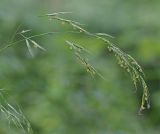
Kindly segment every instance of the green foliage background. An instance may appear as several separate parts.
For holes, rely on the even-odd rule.
[[[95,39],[83,35],[63,34],[55,34],[34,39],[48,51],[42,52],[38,50],[34,49],[35,57],[31,58],[26,47],[25,42],[20,43],[0,53],[0,87],[5,89],[5,96],[10,103],[14,105],[19,104],[25,114],[30,121],[33,128],[34,134],[126,134],[158,134],[160,130],[159,126],[160,124],[160,57],[160,20],[159,16],[160,10],[160,0],[98,0],[33,0],[0,0],[0,46],[3,47],[10,41],[11,37],[19,25],[21,25],[20,30],[29,29],[33,30],[29,35],[52,31],[66,31],[70,28],[65,24],[59,24],[55,21],[50,21],[46,18],[41,18],[37,16],[49,13],[63,11],[70,11],[74,13],[66,16],[87,25],[83,26],[92,32],[104,32],[113,35],[115,38],[111,40],[125,51],[133,56],[142,66],[146,75],[146,80],[150,90],[152,108],[142,116],[136,115],[140,105],[142,92],[141,88],[134,94],[134,87],[127,73],[118,66],[113,56],[108,52],[103,44]],[[106,79],[106,82],[100,78],[92,78],[77,61],[72,52],[63,42],[67,39],[81,44],[93,53],[89,56],[89,60]],[[14,126],[9,126],[6,120],[1,113],[0,124],[0,134],[23,134]],[[21,39],[17,35],[14,41]]]

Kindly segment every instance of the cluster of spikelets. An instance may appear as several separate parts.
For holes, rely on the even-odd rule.
[[[143,93],[141,105],[140,110],[139,112],[143,111],[146,107],[148,109],[150,108],[149,95],[149,91],[146,83],[144,79],[145,75],[141,67],[136,61],[134,58],[129,55],[125,53],[114,45],[112,44],[111,43],[108,47],[109,51],[113,52],[114,53],[116,58],[117,58],[118,63],[120,66],[121,67],[125,69],[130,75],[131,79],[132,79],[136,89],[137,91],[137,84],[140,83],[143,88]]]
[[[82,55],[83,53],[84,52],[91,53],[83,47],[78,44],[71,42],[67,40],[66,41],[66,42],[69,47],[69,48],[73,50],[76,57],[85,68],[88,73],[90,73],[91,76],[94,77],[94,75],[97,75],[104,79],[104,78],[93,66],[89,63],[88,58],[87,58]]]
[[[147,108],[148,110],[150,107],[149,96],[149,92],[148,87],[144,79],[145,76],[143,71],[141,67],[136,61],[134,58],[124,52],[115,45],[109,41],[107,37],[111,37],[111,38],[113,37],[109,35],[104,33],[92,33],[88,31],[81,27],[81,24],[77,22],[71,20],[65,19],[59,16],[66,14],[71,12],[58,12],[60,13],[46,14],[45,16],[49,17],[50,20],[57,20],[64,24],[66,23],[72,26],[74,30],[78,31],[81,33],[83,32],[84,34],[97,38],[101,40],[106,44],[109,51],[113,53],[118,61],[118,64],[123,68],[130,74],[131,78],[132,79],[136,89],[137,91],[137,85],[138,83],[142,86],[143,90],[142,100],[140,108],[140,112]],[[95,69],[93,66],[91,66],[85,58],[81,57],[80,52],[83,50],[87,51],[82,47],[71,42],[67,41],[66,42],[73,50],[74,48],[75,54],[80,61],[86,68],[87,71],[92,75],[93,75],[97,74],[101,76]]]
[[[14,124],[19,130],[19,128],[23,130],[23,132],[28,134],[32,134],[32,129],[30,123],[24,115],[20,108],[18,108],[18,110],[15,108],[10,104],[9,104],[3,96],[2,91],[0,91],[0,110],[2,114],[6,117],[9,123],[9,125]]]
[[[124,52],[111,42],[108,39],[108,37],[113,38],[113,37],[105,33],[92,33],[88,31],[81,27],[83,25],[78,22],[61,17],[61,15],[65,15],[71,12],[60,12],[56,13],[48,14],[44,15],[44,16],[49,18],[51,20],[55,20],[59,21],[63,24],[67,24],[71,26],[73,29],[73,31],[67,31],[63,33],[83,33],[88,36],[99,39],[100,40],[105,44],[109,51],[113,53],[115,56],[117,60],[119,65],[123,68],[130,74],[131,78],[132,79],[136,89],[137,91],[137,87],[138,83],[143,87],[143,92],[141,104],[139,112],[140,112],[147,108],[148,109],[150,108],[149,93],[149,91],[146,83],[144,79],[145,76],[143,71],[141,67],[136,61],[134,58]],[[25,117],[21,111],[18,111],[9,104],[6,102],[2,105],[0,102],[0,110],[5,114],[9,121],[10,122],[12,121],[17,127],[21,127],[26,133],[32,133],[31,127],[28,121]],[[35,56],[32,50],[32,46],[40,49],[44,51],[46,51],[47,50],[33,40],[33,38],[42,36],[47,35],[60,33],[62,32],[51,32],[43,33],[35,35],[28,37],[27,38],[26,33],[30,32],[32,30],[24,30],[15,34],[23,37],[23,39],[15,42],[12,42],[0,49],[0,52],[11,46],[21,42],[25,41],[26,45],[31,56]],[[89,72],[92,76],[97,75],[104,79],[104,77],[89,63],[88,59],[83,56],[82,53],[85,52],[89,53],[88,52],[85,48],[80,45],[76,43],[71,42],[67,40],[66,39],[66,44],[72,49],[76,57],[85,68],[87,72]]]

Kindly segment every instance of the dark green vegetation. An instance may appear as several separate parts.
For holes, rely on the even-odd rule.
[[[0,38],[1,44],[1,48],[3,48],[12,41],[18,41],[25,38],[18,36],[12,40],[12,36],[19,26],[18,32],[27,29],[32,29],[32,31],[25,33],[26,38],[39,33],[52,32],[56,32],[42,36],[32,39],[37,43],[27,39],[1,52],[0,75],[1,86],[7,93],[6,99],[14,105],[19,104],[30,121],[35,134],[72,133],[100,134],[113,133],[158,133],[158,127],[160,118],[158,114],[159,112],[159,83],[160,75],[158,62],[160,53],[159,30],[160,28],[158,14],[159,9],[157,0],[151,2],[146,0],[142,2],[129,0],[131,1],[120,0],[104,1],[98,2],[91,0],[77,2],[73,0],[67,1],[21,1],[16,0],[11,2],[7,0],[2,0],[0,6],[0,17],[1,33]],[[65,23],[60,24],[59,22],[53,20],[49,21],[44,17],[37,17],[45,13],[57,11],[73,11],[73,14],[68,14],[66,19],[77,18],[76,21],[87,25],[82,25],[85,29],[89,29],[93,33],[99,32],[104,33],[108,33],[116,37],[114,40],[107,37],[112,42],[118,42],[118,46],[131,55],[141,64],[145,71],[147,82],[151,90],[152,102],[152,109],[146,112],[144,116],[137,116],[137,112],[140,105],[142,90],[137,90],[136,95],[134,92],[135,89],[126,71],[119,68],[114,57],[109,53],[104,43],[99,39],[84,35],[82,29],[76,33],[71,32],[71,27]],[[7,134],[22,133],[11,125],[9,130],[5,118],[1,115],[0,133]],[[89,67],[87,63],[79,54],[74,56],[73,51],[69,50],[66,44],[67,42],[73,50],[76,42],[78,49],[88,51],[83,56],[89,58]],[[76,56],[91,74],[98,73],[99,77],[95,76],[91,77],[76,59]],[[122,60],[114,46],[109,46],[109,49],[115,53],[120,63]],[[31,43],[36,47],[30,48],[28,44],[29,53],[25,43]],[[37,48],[44,49],[48,50],[45,52],[41,51]],[[141,85],[136,85],[138,89],[142,89]],[[145,85],[140,77],[142,85],[145,87]],[[136,75],[131,78],[136,82],[134,79]],[[34,58],[30,57],[34,54]],[[102,34],[98,34],[100,37]],[[103,76],[105,80],[101,78]]]

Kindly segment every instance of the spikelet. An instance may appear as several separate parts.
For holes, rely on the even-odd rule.
[[[32,49],[28,40],[29,39],[25,39],[26,43],[26,45],[31,56],[34,57],[34,55]]]
[[[41,49],[41,50],[46,51],[46,49],[41,46],[36,42],[35,41],[30,39],[31,43],[33,43],[34,47]]]

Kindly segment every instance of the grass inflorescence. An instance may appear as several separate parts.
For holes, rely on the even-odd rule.
[[[32,129],[29,121],[28,120],[24,115],[21,109],[20,108],[16,108],[9,103],[7,101],[3,95],[1,90],[0,92],[0,112],[7,118],[9,125],[10,125],[14,124],[18,129],[22,129],[25,134],[32,134]]]
[[[47,18],[48,16],[50,20],[52,19],[57,20],[63,23],[66,23],[72,26],[73,28],[73,29],[77,30],[82,33],[82,32],[85,34],[99,39],[102,40],[107,47],[110,52],[114,53],[115,56],[118,61],[118,64],[123,68],[130,74],[131,78],[132,79],[136,89],[137,91],[137,84],[140,83],[143,89],[143,92],[141,104],[139,112],[141,113],[143,110],[147,108],[148,109],[150,108],[149,93],[148,87],[144,79],[145,77],[144,73],[141,67],[133,57],[128,54],[124,52],[119,48],[107,39],[109,38],[107,37],[114,38],[114,37],[109,35],[105,33],[92,33],[83,28],[82,28],[80,24],[72,20],[65,19],[61,17],[60,18],[61,13],[56,13],[54,14],[46,14]],[[92,75],[97,72],[95,70],[91,65],[88,69],[88,64],[76,51],[77,58],[78,57],[83,64],[87,67],[86,69],[89,70],[90,74]],[[80,48],[76,48],[77,47],[73,46],[73,43],[67,41],[67,43],[71,45],[71,46],[79,50],[81,50]],[[62,13],[65,14],[65,13],[66,12]]]
[[[63,24],[67,24],[71,26],[72,27],[72,31],[68,31],[64,32],[65,34],[68,33],[83,33],[83,34],[100,40],[105,44],[107,49],[114,54],[117,60],[119,65],[129,73],[134,85],[137,91],[137,87],[138,83],[142,86],[143,90],[142,99],[140,109],[140,113],[145,109],[150,109],[149,92],[148,87],[145,81],[145,76],[143,71],[141,67],[133,57],[123,51],[110,41],[108,38],[115,38],[105,33],[92,33],[83,28],[81,23],[69,19],[65,19],[62,15],[65,15],[72,12],[57,12],[59,13],[54,13],[42,15],[41,17],[45,17],[44,16],[49,18],[49,20],[56,20]],[[77,58],[90,74],[93,76],[96,74],[103,78],[103,76],[97,72],[95,68],[89,63],[87,58],[83,57],[81,53],[84,52],[89,52],[85,48],[81,46],[76,43],[70,42],[72,41],[65,40],[66,44],[68,44],[71,49],[73,49],[74,53]],[[25,34],[26,32],[30,32],[30,30],[24,30],[19,33],[19,36],[20,34],[23,38],[23,39],[16,42],[11,43],[6,46],[0,50],[1,51],[17,43],[24,41],[26,42],[26,45],[30,54],[33,56],[32,48],[30,44],[31,44],[44,51],[46,50],[31,38],[47,35],[61,33],[63,32],[49,32],[31,36],[30,37],[26,37]]]

